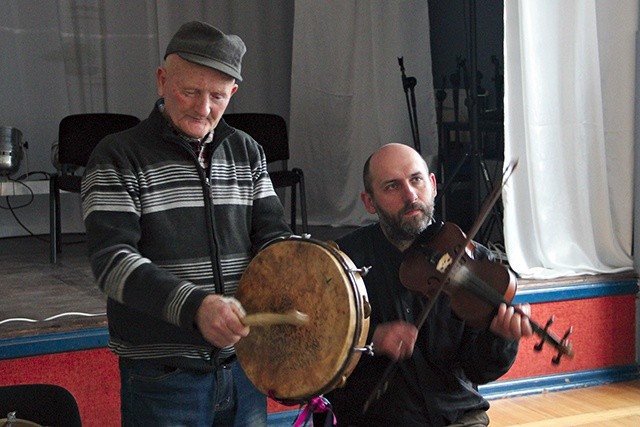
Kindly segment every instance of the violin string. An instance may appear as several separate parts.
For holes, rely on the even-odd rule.
[[[570,346],[564,343],[550,331],[542,327],[532,320],[531,317],[518,308],[507,302],[498,291],[493,288],[463,265],[458,265],[455,272],[452,272],[452,280],[459,286],[463,286],[467,290],[479,297],[483,298],[485,301],[495,307],[504,302],[507,306],[512,307],[522,316],[526,317],[530,322],[534,333],[560,351],[564,354],[572,356],[572,350]]]
[[[452,273],[452,279],[456,284],[458,286],[462,286],[471,293],[479,297],[492,306],[497,307],[500,303],[504,303],[508,304],[500,293],[486,282],[476,275],[472,273],[466,265],[458,265],[455,272]]]

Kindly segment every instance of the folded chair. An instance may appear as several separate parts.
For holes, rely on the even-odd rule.
[[[272,166],[269,173],[274,188],[291,188],[291,230],[296,234],[296,213],[297,195],[296,188],[299,188],[300,202],[300,210],[303,233],[308,233],[306,198],[303,171],[299,168],[288,169],[289,151],[289,141],[287,127],[284,118],[276,114],[258,113],[230,113],[223,116],[224,120],[231,126],[244,131],[254,138],[263,148],[269,165],[279,164],[280,168],[274,171]]]
[[[64,387],[51,384],[25,384],[21,385],[14,385],[0,386],[0,425],[35,425],[58,427],[82,427],[81,419],[78,406],[75,397]],[[15,418],[15,424],[10,421]]]
[[[133,115],[110,113],[86,113],[66,116],[60,121],[57,148],[57,161],[59,165],[58,172],[50,177],[50,261],[54,264],[61,249],[60,190],[79,194],[82,175],[81,169],[85,167],[91,153],[97,144],[106,136],[133,127],[141,121]]]

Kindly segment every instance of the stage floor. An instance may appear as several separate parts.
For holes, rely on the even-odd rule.
[[[0,309],[0,338],[7,338],[106,326],[105,305],[106,299],[94,284],[86,253],[83,235],[65,235],[58,264],[51,264],[49,260],[49,247],[48,236],[0,238],[0,291],[3,300]]]

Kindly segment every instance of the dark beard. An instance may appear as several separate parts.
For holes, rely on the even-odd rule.
[[[393,242],[402,242],[413,241],[421,232],[425,230],[432,221],[434,206],[433,202],[425,204],[419,203],[412,203],[406,206],[402,211],[395,215],[390,214],[376,206],[380,224],[384,231],[387,238]],[[407,212],[416,209],[420,210],[424,214],[410,219],[403,219],[402,215]]]

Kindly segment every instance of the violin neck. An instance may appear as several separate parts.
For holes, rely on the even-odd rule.
[[[460,266],[459,271],[453,274],[454,278],[450,279],[455,282],[455,286],[459,286],[464,287],[465,291],[469,292],[487,303],[494,308],[498,308],[501,303],[509,304],[509,302],[505,301],[504,296],[493,287],[488,284],[480,278],[469,272],[464,266]]]
[[[474,275],[470,275],[461,281],[459,286],[465,287],[465,290],[472,293],[477,297],[482,299],[496,309],[501,303],[505,303],[509,307],[513,307],[516,312],[522,316],[528,319],[532,327],[534,333],[558,350],[562,354],[572,356],[572,349],[568,346],[559,338],[554,334],[548,330],[548,326],[544,328],[535,322],[525,313],[520,309],[507,302],[499,292]]]
[[[558,339],[552,336],[549,332],[544,330],[540,325],[530,319],[530,323],[532,327],[533,332],[541,338],[553,345],[554,347],[558,348],[560,344]]]

